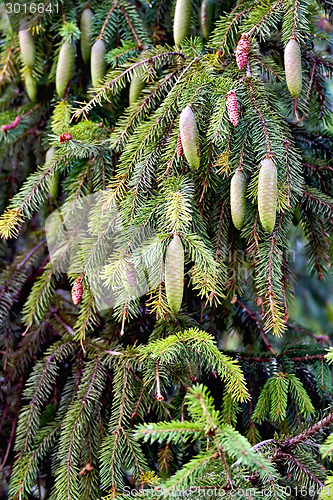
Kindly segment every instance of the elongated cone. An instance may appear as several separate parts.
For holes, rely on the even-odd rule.
[[[200,162],[200,154],[197,129],[195,116],[190,106],[186,106],[181,113],[180,118],[180,123],[179,125],[182,145],[183,147],[183,151],[187,160],[191,167],[196,169],[199,168]]]
[[[227,95],[227,100],[226,102],[228,114],[230,120],[234,126],[238,125],[239,116],[238,111],[238,107],[237,98],[235,93],[232,89]]]
[[[27,67],[32,69],[35,63],[36,53],[34,39],[26,23],[27,22],[22,22],[20,26],[19,33],[19,39],[21,55],[24,63]]]
[[[201,27],[203,35],[206,40],[208,40],[213,20],[214,10],[214,0],[203,0],[201,6],[200,15]]]
[[[99,81],[104,77],[106,70],[105,57],[106,51],[106,47],[104,41],[98,38],[92,47],[91,52],[91,77],[93,86],[96,87]]]
[[[192,4],[192,0],[177,0],[175,11],[174,20],[174,39],[176,46],[183,42],[184,39],[188,36],[189,32],[191,16]]]
[[[82,297],[83,291],[82,278],[78,277],[80,278],[77,278],[72,287],[71,293],[72,297],[72,302],[73,300],[74,305],[77,305],[80,301]]]
[[[56,89],[59,97],[61,100],[64,96],[72,75],[75,59],[75,49],[73,43],[65,41],[62,46],[60,50],[56,72]]]
[[[298,98],[300,95],[302,87],[302,73],[301,56],[301,52],[298,44],[295,38],[291,38],[285,48],[284,56],[285,66],[286,80],[288,88],[290,92],[293,97]]]
[[[243,34],[240,39],[236,48],[236,61],[239,69],[243,69],[243,68],[247,62],[248,58],[249,50],[249,39],[247,34]]]
[[[231,210],[232,220],[235,227],[239,230],[241,229],[244,223],[246,210],[246,187],[247,185],[246,178],[241,168],[238,168],[233,176],[231,180],[230,191]]]
[[[183,296],[184,280],[184,252],[182,243],[180,238],[176,233],[173,238],[168,247],[166,252],[165,269],[165,282],[166,294],[169,306],[171,310],[176,315],[181,306]]]
[[[85,64],[89,61],[91,52],[91,30],[93,18],[93,11],[89,8],[85,8],[82,14],[80,26],[81,36],[80,42],[81,44],[81,50],[82,58]]]
[[[126,265],[125,275],[124,282],[124,286],[128,294],[133,296],[137,291],[137,277],[136,271],[134,266],[131,262],[127,262]]]
[[[142,91],[145,86],[145,83],[139,75],[133,75],[130,85],[129,92],[129,104],[132,105],[138,100],[140,95]]]
[[[32,77],[33,76],[29,74],[25,76],[25,86],[27,94],[31,101],[36,101],[37,97],[37,84],[36,80]]]
[[[56,199],[58,196],[58,191],[60,174],[59,171],[55,171],[53,175],[49,178],[48,187],[51,198]],[[45,163],[47,163],[52,164],[55,153],[55,148],[52,146],[46,153],[45,159]]]
[[[271,233],[275,226],[277,202],[277,170],[273,162],[270,158],[266,158],[261,162],[261,166],[259,174],[258,191],[258,206],[260,219],[263,227],[267,232]]]

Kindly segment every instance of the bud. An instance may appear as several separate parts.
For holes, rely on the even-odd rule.
[[[82,14],[81,19],[80,27],[81,35],[81,49],[82,59],[86,65],[90,58],[91,48],[91,30],[93,18],[93,11],[89,8],[85,8]]]
[[[236,61],[239,69],[243,69],[243,68],[247,62],[248,58],[249,50],[249,39],[247,34],[243,34],[240,39],[236,48]]]
[[[261,162],[261,166],[259,174],[258,189],[258,206],[260,219],[263,227],[266,231],[271,233],[274,229],[276,218],[277,196],[277,171],[273,162],[270,158],[266,158]]]
[[[291,38],[285,48],[284,56],[285,66],[285,70],[287,85],[289,90],[291,94],[294,98],[298,98],[300,95],[302,87],[302,77],[301,54],[300,49],[298,44],[295,38]]]
[[[246,178],[241,168],[238,168],[233,176],[231,180],[230,191],[231,212],[233,224],[239,230],[241,229],[244,223],[246,210],[246,187],[247,185]]]
[[[183,42],[183,41],[188,35],[190,27],[191,14],[192,6],[192,0],[177,0],[176,5],[174,19],[174,28],[173,26],[175,44],[178,45]]]
[[[24,63],[27,67],[32,69],[35,63],[36,53],[34,39],[25,21],[23,21],[20,26],[19,33],[19,40],[20,48],[22,59]]]
[[[75,60],[75,49],[73,43],[65,40],[60,50],[57,66],[56,73],[56,88],[59,98],[63,99],[66,90],[71,78]]]
[[[231,122],[234,126],[237,126],[238,124],[239,117],[238,113],[238,109],[237,98],[235,93],[232,89],[227,95],[226,100],[227,109],[229,118]]]
[[[72,135],[69,133],[63,133],[59,138],[59,142],[62,144],[71,140],[72,140]]]
[[[106,69],[105,59],[106,49],[105,42],[101,39],[98,39],[93,45],[91,51],[91,74],[92,84],[95,88],[100,81],[105,75]]]
[[[175,234],[166,251],[165,268],[165,282],[166,294],[169,306],[171,310],[176,315],[181,306],[183,296],[184,280],[184,252],[182,243],[180,237],[176,234]]]
[[[185,156],[187,160],[191,167],[196,169],[199,168],[200,162],[200,154],[197,129],[195,116],[190,106],[186,106],[181,113],[180,118],[180,126],[179,124],[182,145]]]
[[[79,278],[77,278],[72,287],[71,296],[72,294],[72,300],[75,306],[76,305],[80,302],[83,292],[82,279],[80,276]]]

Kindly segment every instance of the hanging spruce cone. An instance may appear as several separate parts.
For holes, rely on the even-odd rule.
[[[130,106],[137,102],[139,98],[141,93],[145,86],[145,82],[142,80],[141,76],[137,75],[134,74],[131,81],[129,91],[129,102]]]
[[[32,69],[35,63],[36,53],[34,39],[28,27],[27,23],[24,20],[20,25],[19,34],[19,38],[20,48],[22,59],[24,63],[27,67]]]
[[[2,132],[6,132],[15,128],[18,126],[21,120],[21,116],[19,115],[17,115],[17,116],[11,123],[4,125],[1,126],[1,130]]]
[[[201,26],[202,32],[205,39],[208,40],[213,20],[214,10],[214,0],[203,0],[201,6],[200,16]]]
[[[125,288],[129,295],[134,295],[137,289],[137,285],[136,272],[134,265],[130,262],[126,262],[126,276],[124,280],[124,284]]]
[[[37,83],[36,81],[31,74],[27,74],[25,77],[24,82],[25,80],[25,85],[26,91],[28,96],[31,101],[36,101],[37,97]]]
[[[80,302],[83,292],[82,278],[80,277],[78,278],[77,278],[72,287],[71,296],[72,294],[72,300],[75,306],[76,305]]]
[[[59,98],[63,99],[66,90],[71,78],[75,60],[75,49],[73,43],[65,40],[60,50],[56,72],[56,88]]]
[[[85,64],[87,64],[90,58],[91,50],[91,30],[93,18],[93,11],[89,8],[85,8],[82,14],[81,19],[80,27],[81,35],[80,44],[81,42],[81,50],[82,58]]]
[[[95,88],[100,81],[105,75],[106,69],[105,59],[106,47],[104,41],[98,38],[92,47],[91,52],[91,74],[92,84]]]
[[[231,122],[234,126],[238,125],[239,118],[238,109],[237,98],[235,93],[232,89],[227,95],[226,100],[227,109],[229,118]]]
[[[190,25],[192,5],[192,0],[177,0],[175,11],[174,20],[174,28],[173,26],[174,38],[175,44],[178,45],[182,43],[184,39],[188,36]]]
[[[261,166],[259,174],[258,191],[258,206],[260,219],[263,227],[266,231],[271,233],[275,227],[277,200],[277,170],[272,160],[268,157],[261,162]]]
[[[185,156],[188,162],[192,168],[198,169],[200,164],[200,154],[197,129],[195,116],[190,106],[186,106],[181,113],[180,118],[180,126],[179,124],[182,145]]]
[[[246,187],[247,185],[246,178],[241,168],[238,168],[233,176],[231,180],[230,191],[231,210],[232,220],[235,227],[239,230],[242,228],[245,220],[246,206]]]
[[[286,79],[288,88],[291,94],[294,98],[298,98],[300,95],[302,87],[302,73],[301,56],[301,52],[298,44],[295,38],[291,38],[285,48],[284,56],[285,66]]]
[[[176,315],[181,306],[183,296],[184,278],[184,252],[182,243],[180,237],[176,234],[173,238],[168,247],[166,252],[165,269],[165,285],[167,298],[170,309]]]
[[[178,157],[181,157],[183,153],[183,148],[182,144],[180,130],[179,132],[177,142],[177,153]]]
[[[247,34],[243,34],[240,39],[236,48],[236,61],[239,69],[243,69],[243,68],[247,62],[249,53],[249,39]]]
[[[53,160],[55,153],[55,149],[52,145],[51,149],[50,147],[46,153],[45,159],[45,163],[49,163],[51,164]]]
[[[60,175],[59,171],[55,171],[51,177],[49,179],[48,186],[50,197],[55,200],[58,196],[59,183]],[[45,161],[45,163],[52,165],[56,150],[53,146],[46,152]]]

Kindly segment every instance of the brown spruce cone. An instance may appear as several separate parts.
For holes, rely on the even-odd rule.
[[[237,45],[236,50],[236,61],[239,69],[243,69],[243,68],[247,62],[248,58],[249,50],[249,39],[247,34],[243,34]]]
[[[238,109],[237,98],[235,93],[232,89],[227,95],[226,100],[227,109],[229,118],[231,122],[234,126],[237,126],[238,124],[239,117],[238,113]]]
[[[72,287],[71,293],[72,297],[72,302],[73,300],[74,305],[77,305],[80,301],[82,297],[83,291],[82,278],[80,277],[78,278],[77,278]]]
[[[181,157],[183,154],[183,148],[182,144],[180,131],[179,131],[177,143],[177,153],[178,157]]]

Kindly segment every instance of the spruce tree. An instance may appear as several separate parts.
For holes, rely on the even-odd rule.
[[[333,453],[331,430],[333,423],[331,367],[333,356],[329,335],[320,335],[295,321],[293,305],[295,286],[294,246],[305,245],[307,270],[323,284],[329,279],[333,245],[332,106],[326,84],[333,75],[333,60],[327,47],[333,14],[331,0],[175,0],[107,0],[49,0],[44,3],[10,2],[1,6],[0,131],[1,182],[0,187],[1,284],[0,299],[0,345],[2,360],[0,387],[1,468],[2,498],[66,500],[153,498],[229,498],[246,499],[333,498],[333,482],[329,459]]]

